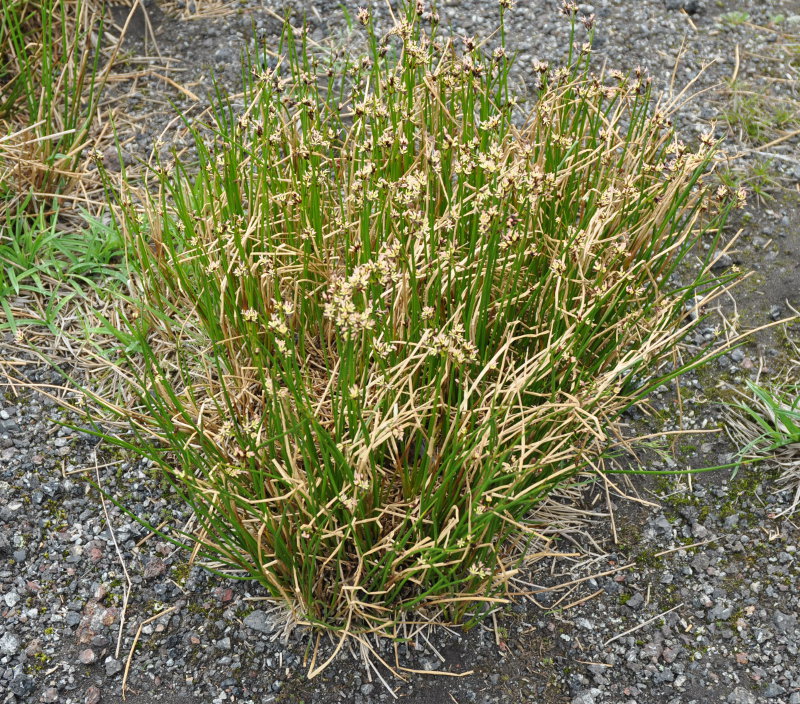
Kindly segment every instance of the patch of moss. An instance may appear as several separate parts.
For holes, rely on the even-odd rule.
[[[684,444],[680,446],[679,451],[684,457],[692,455],[698,451],[698,446],[693,444],[687,443],[689,444]]]
[[[645,567],[660,567],[663,563],[663,557],[658,556],[658,551],[653,548],[643,548],[633,558],[637,565]]]
[[[191,571],[191,566],[187,563],[181,563],[175,565],[172,569],[173,577],[174,581],[180,586],[184,585]]]
[[[50,655],[40,652],[33,655],[31,660],[25,667],[27,674],[32,675],[41,672],[52,659]]]

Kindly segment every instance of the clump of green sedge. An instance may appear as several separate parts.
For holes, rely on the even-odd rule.
[[[130,424],[135,438],[108,433],[110,439],[156,461],[194,512],[194,530],[183,533],[184,542],[213,570],[259,582],[271,596],[286,603],[298,621],[342,633],[398,636],[398,624],[412,612],[430,619],[459,620],[479,602],[503,596],[537,527],[530,513],[553,489],[595,465],[617,434],[620,414],[697,361],[665,367],[691,324],[688,309],[726,283],[710,274],[720,222],[742,196],[705,185],[714,150],[709,136],[695,152],[673,136],[666,113],[654,106],[645,72],[595,74],[586,44],[560,69],[536,62],[538,94],[528,115],[508,89],[511,61],[502,40],[493,51],[470,39],[458,42],[439,34],[435,16],[404,4],[391,30],[380,35],[366,10],[358,13],[369,50],[360,58],[321,48],[287,22],[276,61],[261,49],[247,59],[242,107],[220,96],[210,128],[193,129],[200,164],[163,163],[142,203],[133,189],[121,195],[119,225],[132,245],[139,288],[127,303],[126,357],[117,363],[135,400],[133,408],[95,397],[89,399],[97,414]],[[704,261],[681,285],[673,275],[683,261],[699,252]],[[564,6],[574,29],[578,20],[573,5]],[[510,4],[501,1],[500,26]]]

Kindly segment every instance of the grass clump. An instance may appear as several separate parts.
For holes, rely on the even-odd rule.
[[[727,104],[723,109],[721,114],[737,138],[741,141],[756,145],[765,144],[782,134],[796,128],[800,114],[800,109],[796,101],[790,98],[777,97],[764,91],[757,86],[744,80],[738,79],[729,82],[726,90]]]
[[[101,61],[102,22],[99,13],[86,2],[70,0],[0,0],[0,120],[5,135],[0,142],[0,201],[6,214],[20,209],[37,211],[40,203],[50,204],[54,198],[65,193],[78,182],[80,174],[76,173],[89,137],[90,128],[96,114],[102,84]]]
[[[359,14],[369,52],[357,58],[314,46],[305,31],[285,28],[276,63],[265,50],[249,57],[242,104],[220,97],[209,129],[193,128],[199,162],[162,164],[141,204],[133,190],[120,196],[120,226],[131,243],[140,275],[121,337],[128,351],[115,367],[127,378],[135,407],[93,397],[94,412],[131,425],[135,436],[109,435],[109,439],[155,460],[194,511],[196,530],[182,535],[210,568],[258,583],[292,609],[297,620],[342,632],[395,636],[398,622],[412,611],[434,618],[460,619],[477,601],[502,595],[536,526],[528,517],[553,489],[593,464],[617,430],[619,414],[686,367],[664,366],[690,325],[686,304],[713,292],[723,283],[709,275],[719,221],[737,199],[702,183],[714,153],[709,140],[694,154],[669,131],[667,114],[651,107],[650,82],[643,73],[592,73],[589,45],[575,49],[562,69],[538,64],[539,90],[534,109],[523,115],[508,86],[510,60],[503,45],[502,4],[498,47],[490,51],[471,38],[458,45],[406,5],[389,33],[378,35],[366,10]],[[705,252],[697,275],[678,283],[675,270],[694,251]]]
[[[61,222],[60,210],[48,211],[41,207],[38,213],[9,219],[0,242],[0,306],[6,314],[6,322],[0,324],[0,330],[9,329],[20,337],[24,337],[23,329],[31,324],[46,326],[52,333],[57,333],[59,317],[72,301],[84,298],[91,291],[98,289],[97,280],[103,278],[105,285],[125,279],[118,263],[124,254],[123,243],[117,231],[84,212],[80,220],[72,219],[68,226]]]
[[[121,241],[116,233],[91,214],[103,205],[95,198],[103,189],[97,171],[90,173],[88,153],[98,140],[97,121],[102,91],[112,60],[103,53],[103,20],[100,6],[92,0],[0,0],[0,145],[0,304],[5,314],[0,330],[9,329],[21,338],[23,326],[46,324],[53,333],[58,331],[57,321],[71,299],[82,297],[93,284],[89,277],[114,274],[110,263],[121,255]]]
[[[732,404],[726,431],[740,449],[738,454],[741,461],[769,460],[780,468],[778,483],[795,487],[795,492],[791,505],[781,515],[793,513],[800,504],[800,385],[795,378],[765,386],[746,380],[749,392],[742,401]]]

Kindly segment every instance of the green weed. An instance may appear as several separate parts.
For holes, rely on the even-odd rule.
[[[742,25],[750,21],[750,15],[746,12],[733,10],[735,11],[726,12],[719,16],[719,20],[725,25],[733,27]]]
[[[124,254],[123,242],[115,228],[103,224],[86,213],[83,214],[83,227],[77,226],[75,220],[66,228],[60,221],[58,211],[48,213],[42,208],[36,213],[10,218],[5,228],[0,228],[0,302],[6,314],[6,322],[0,324],[0,329],[10,329],[14,332],[29,324],[44,325],[54,329],[59,315],[73,298],[85,296],[87,292],[96,289],[98,280],[103,280],[105,286],[120,278],[120,263]],[[23,303],[12,304],[12,298],[19,298]]]
[[[746,399],[732,404],[732,414],[727,428],[729,434],[739,448],[738,455],[741,461],[770,460],[781,469],[776,482],[797,486],[793,501],[785,513],[792,513],[800,503],[800,384],[790,381],[765,387],[746,380],[750,394]]]

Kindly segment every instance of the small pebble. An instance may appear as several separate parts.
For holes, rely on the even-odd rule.
[[[87,649],[81,650],[79,654],[79,661],[85,665],[89,665],[95,662],[96,658],[95,652],[92,649],[88,648]]]

